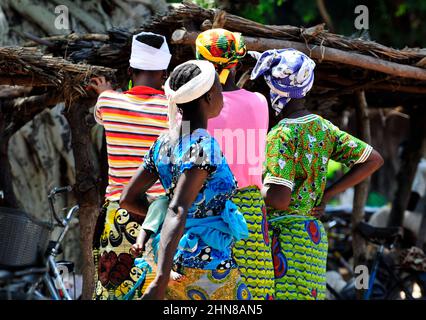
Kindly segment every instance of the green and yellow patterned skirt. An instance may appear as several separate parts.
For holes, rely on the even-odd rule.
[[[134,259],[130,252],[130,248],[135,242],[141,226],[141,222],[135,217],[131,215],[124,209],[120,208],[118,202],[113,202],[107,201],[104,205],[99,216],[94,236],[93,251],[96,271],[95,276],[95,286],[94,299],[99,300],[122,300],[127,293],[135,284],[144,271],[134,265]],[[155,277],[155,267],[152,272],[147,274],[144,282],[135,292],[133,299],[139,299],[146,288]]]
[[[328,244],[327,236],[324,227],[320,221],[310,216],[296,216],[288,215],[270,220],[270,232],[272,240],[272,248],[275,276],[275,289],[276,299],[283,300],[321,300],[325,299],[326,289],[326,267]]]
[[[232,200],[236,204],[246,220],[249,232],[249,238],[236,242],[233,251],[234,257],[239,267],[243,281],[246,283],[254,300],[268,300],[274,298],[274,271],[271,248],[271,244],[266,216],[266,208],[262,197],[258,187],[246,187],[248,188],[239,189]]]
[[[241,278],[240,273],[238,269],[215,270],[206,270],[182,267],[180,271],[182,272],[183,278],[176,281],[170,280],[168,286],[166,296],[166,300],[251,300],[251,295],[249,289]]]

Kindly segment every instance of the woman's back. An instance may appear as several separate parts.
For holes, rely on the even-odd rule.
[[[320,204],[327,181],[326,176],[329,159],[333,159],[350,167],[367,159],[372,149],[369,145],[341,130],[329,121],[317,115],[311,114],[303,117],[291,119],[287,118],[282,120],[278,125],[274,127],[268,135],[265,183],[272,182],[284,185],[292,189],[292,196],[286,214],[308,215],[312,208]]]
[[[150,163],[146,166],[155,166],[161,181],[170,199],[173,197],[173,191],[179,177],[184,171],[195,167],[209,171],[209,177],[205,182],[193,205],[188,211],[188,217],[201,218],[208,216],[219,215],[224,208],[226,200],[231,198],[236,188],[236,182],[229,168],[218,144],[204,129],[197,129],[193,133],[185,135],[175,142],[172,142],[169,134],[162,135],[152,147],[148,160]]]
[[[229,168],[217,142],[208,133],[205,129],[198,129],[190,134],[184,135],[175,141],[171,139],[169,134],[162,135],[154,144],[145,159],[144,168],[157,173],[169,199],[173,199],[173,193],[180,176],[186,170],[197,168],[206,170],[209,174],[195,200],[188,210],[185,231],[175,256],[175,263],[182,266],[200,269],[229,269],[237,267],[231,252],[231,246],[235,238],[239,239],[247,234],[247,228],[236,207],[230,200],[236,189],[236,181]]]
[[[268,115],[268,105],[266,99],[262,94],[241,89],[235,91],[223,92],[224,102],[224,106],[219,116],[208,120],[208,129],[211,135],[215,137],[223,151],[230,167],[238,182],[238,187],[242,188],[255,185],[262,188],[262,165],[265,158],[264,152],[269,120]]]

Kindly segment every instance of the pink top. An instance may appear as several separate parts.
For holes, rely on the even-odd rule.
[[[223,109],[218,117],[210,119],[208,123],[208,131],[217,140],[238,183],[238,188],[243,188],[249,186],[255,186],[262,187],[262,166],[265,159],[265,146],[269,120],[267,99],[261,94],[241,89],[235,91],[223,92],[224,102]]]

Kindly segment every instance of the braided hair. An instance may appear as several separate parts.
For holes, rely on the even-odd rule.
[[[177,68],[171,73],[169,83],[171,90],[177,91],[181,87],[192,79],[201,74],[201,69],[197,65],[189,63],[181,66]],[[193,109],[198,107],[198,101],[201,97],[197,99],[184,104],[178,104],[178,108],[183,111]]]
[[[153,34],[143,34],[136,37],[136,40],[140,42],[155,48],[158,49],[160,49],[164,42],[164,38],[160,36]]]

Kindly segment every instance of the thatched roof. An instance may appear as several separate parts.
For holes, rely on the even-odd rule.
[[[206,10],[192,4],[185,4],[166,16],[158,18],[146,28],[169,35],[173,44],[185,44],[189,46],[193,45],[194,39],[199,32],[213,26],[222,27],[234,31],[240,32],[245,36],[248,49],[262,51],[272,48],[294,47],[309,55],[316,61],[318,66],[316,70],[317,75],[316,86],[331,89],[339,89],[363,86],[382,91],[393,91],[426,94],[426,49],[414,49],[408,48],[401,50],[390,48],[372,41],[360,39],[354,39],[328,32],[324,29],[324,25],[320,25],[309,28],[302,28],[291,26],[281,26],[263,25],[234,15],[224,14],[217,10]]]
[[[150,23],[140,28],[164,34],[172,45],[173,57],[172,66],[194,57],[194,40],[198,33],[212,27],[221,27],[244,34],[249,50],[262,51],[271,48],[294,47],[310,55],[317,63],[315,84],[312,96],[324,107],[343,102],[338,100],[361,89],[384,99],[382,107],[387,106],[386,96],[396,103],[409,99],[414,100],[423,99],[426,92],[426,49],[393,49],[372,41],[350,38],[328,32],[323,25],[306,28],[264,25],[218,10],[207,10],[190,3],[185,3],[163,16],[157,17]],[[75,34],[40,39],[33,37],[31,42],[24,44],[25,48],[1,48],[0,53],[0,61],[8,61],[0,64],[0,84],[10,83],[24,76],[38,80],[30,82],[34,86],[40,86],[70,83],[78,93],[91,75],[103,74],[110,78],[114,71],[108,68],[117,69],[116,77],[119,83],[124,84],[130,51],[131,33],[126,30],[111,29],[107,34]],[[249,88],[261,86],[260,82],[252,83],[247,80],[250,69],[254,64],[254,60],[248,56],[244,62],[240,82]],[[36,46],[43,46],[46,53],[66,59],[47,57],[37,50],[29,48]],[[390,107],[396,106],[391,103]]]
[[[116,70],[110,68],[79,63],[74,63],[68,60],[50,55],[45,54],[36,48],[10,47],[0,47],[0,84],[35,86],[39,86],[52,87],[57,90],[60,89],[66,96],[71,98],[74,95],[84,95],[85,93],[83,86],[88,84],[91,77],[102,75],[109,77],[114,77]]]

